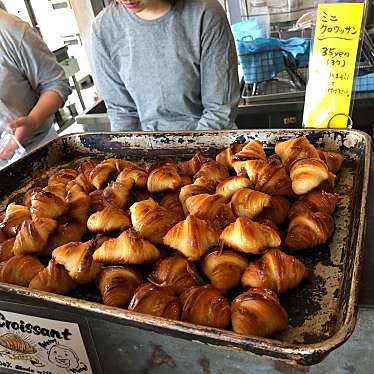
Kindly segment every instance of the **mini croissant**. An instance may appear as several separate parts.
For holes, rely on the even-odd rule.
[[[202,194],[189,197],[186,201],[186,207],[189,213],[201,219],[214,222],[214,223],[222,228],[235,221],[235,217],[230,206],[225,203],[225,199],[220,195],[214,195]]]
[[[180,305],[177,297],[171,288],[165,287],[160,287],[149,283],[141,286],[137,289],[129,305],[128,310],[136,312],[175,320],[179,320],[180,310]]]
[[[270,207],[272,199],[271,196],[258,191],[255,191],[247,188],[243,188],[236,191],[232,197],[231,202],[231,207],[233,212],[236,217],[243,216],[247,217],[251,219],[255,217],[261,213],[266,207]]]
[[[285,241],[287,248],[291,250],[297,250],[308,249],[326,243],[328,239],[332,236],[335,227],[334,220],[331,216],[320,212],[314,213],[306,212],[296,216],[291,219]]]
[[[264,151],[263,146],[261,142],[257,140],[253,140],[247,144],[237,153],[233,156],[233,160],[238,161],[253,160],[255,159],[266,160],[266,155]]]
[[[51,185],[48,185],[41,190],[52,194],[58,197],[62,200],[64,201],[66,196],[66,192],[67,190],[66,188],[69,184],[74,183],[76,183],[73,181],[75,180],[71,181],[67,184],[60,183]]]
[[[74,169],[69,168],[65,168],[59,170],[50,177],[48,181],[48,185],[52,186],[53,185],[63,184],[64,185],[68,184],[69,182],[77,177],[78,173],[78,171]]]
[[[88,219],[87,224],[89,231],[97,233],[107,233],[117,231],[123,231],[131,226],[131,222],[129,217],[122,210],[115,208],[107,207],[102,210],[92,214]]]
[[[78,223],[66,223],[64,224],[60,224],[57,229],[50,237],[48,244],[48,248],[47,253],[51,253],[54,249],[71,242],[77,242],[82,240],[83,235],[87,232],[87,228],[86,224]]]
[[[269,221],[276,225],[282,224],[286,219],[288,215],[290,209],[290,205],[289,201],[285,198],[281,196],[272,196],[271,199],[270,206],[266,207],[256,218],[256,222],[264,223]]]
[[[44,189],[40,187],[36,187],[30,189],[24,194],[22,202],[23,205],[28,208],[31,208],[31,202],[32,196],[35,192],[39,192],[43,190]]]
[[[101,189],[111,178],[117,174],[116,162],[115,159],[108,159],[103,161],[96,165],[94,169],[90,172],[89,178],[93,186],[97,189]]]
[[[254,222],[245,217],[239,217],[234,223],[226,227],[221,234],[220,239],[221,242],[229,247],[241,252],[257,254],[268,248],[275,247],[279,247],[281,244],[281,239],[277,231],[273,228],[267,225]]]
[[[244,256],[232,251],[227,250],[225,251],[218,251],[212,252],[207,255],[202,263],[202,270],[209,279],[214,287],[216,287],[220,292],[225,293],[230,289],[234,288],[239,285],[242,274],[248,265],[248,261]]]
[[[156,193],[171,190],[173,191],[178,189],[181,187],[182,181],[176,166],[170,165],[165,165],[151,171],[148,177],[147,185],[148,191],[152,193]]]
[[[51,234],[57,229],[58,225],[57,221],[47,218],[37,218],[33,221],[29,220],[24,221],[16,237],[15,242],[13,248],[14,255],[35,254],[42,253],[47,246],[48,241]]]
[[[182,187],[179,196],[185,215],[188,215],[188,210],[186,206],[186,200],[190,197],[197,195],[204,194],[208,194],[213,193],[213,191],[207,187],[199,185],[196,185],[195,183]]]
[[[12,257],[14,256],[13,249],[15,238],[10,238],[0,243],[0,262],[3,262],[8,260]]]
[[[271,336],[285,329],[288,324],[288,314],[280,304],[276,294],[270,289],[253,288],[248,291],[243,293],[235,298],[231,306],[231,319],[233,331],[239,334],[266,337]]]
[[[142,278],[141,274],[137,269],[127,266],[114,266],[112,267],[107,267],[102,269],[99,275],[97,282],[98,288],[103,300],[103,304],[111,306],[120,307],[128,304],[134,295],[135,290],[139,287],[142,282]]]
[[[140,238],[136,232],[132,230],[129,230],[122,233],[118,238],[105,241],[96,251],[93,256],[94,261],[99,263],[119,265],[151,263],[156,261],[160,257],[160,253],[154,245],[146,240]]]
[[[164,244],[181,252],[184,256],[193,261],[197,260],[212,247],[218,245],[220,230],[219,230],[209,222],[190,215],[185,220],[180,222],[170,229],[164,237],[163,240]]]
[[[208,160],[205,156],[200,153],[196,153],[190,160],[186,161],[182,161],[178,163],[178,168],[181,173],[181,174],[185,174],[191,177],[195,175],[200,169],[203,164],[204,163]]]
[[[296,258],[288,255],[278,249],[271,249],[258,260],[249,264],[249,265],[245,270],[241,280],[243,287],[248,288],[255,287],[264,288],[268,288],[278,293],[282,293],[290,289],[297,287],[306,275],[306,269],[303,263]]]
[[[155,263],[149,280],[153,283],[160,286],[166,286],[172,288],[176,295],[179,295],[186,290],[193,286],[202,285],[203,281],[196,271],[194,265],[185,258],[175,254],[174,256],[162,259]]]
[[[233,176],[235,177],[231,177],[224,180],[219,183],[216,189],[216,194],[220,195],[224,197],[226,202],[230,200],[233,194],[237,191],[243,188],[249,187],[251,184],[248,178],[239,176]]]
[[[106,207],[103,200],[103,190],[95,190],[95,191],[90,193],[89,196],[91,200],[91,212],[94,213],[102,210]]]
[[[93,261],[92,256],[96,249],[98,244],[95,238],[94,239],[84,243],[78,242],[72,242],[57,248],[52,251],[52,256],[58,264],[63,265],[68,272],[69,276],[77,283],[81,284],[90,283],[96,279],[101,269],[101,265]]]
[[[66,197],[66,202],[69,204],[70,208],[67,214],[69,220],[72,222],[84,224],[87,222],[89,215],[90,217],[91,200],[89,196],[79,184],[75,183],[76,184],[71,184]]]
[[[182,321],[190,322],[196,324],[224,329],[228,326],[230,319],[230,307],[227,300],[216,288],[211,285],[207,285],[199,287],[192,287],[184,292],[182,294],[180,298],[182,306]]]
[[[27,255],[23,255],[21,256],[16,256],[12,257],[6,262],[1,264],[0,269],[0,281],[2,282],[20,286],[28,287],[29,283],[35,276],[37,274],[44,269],[43,264],[35,257]]]
[[[341,168],[342,164],[344,160],[344,155],[340,153],[328,151],[319,151],[319,155],[321,159],[325,162],[330,172],[334,174],[337,174]]]
[[[15,203],[10,203],[7,207],[1,226],[2,229],[8,237],[15,237],[23,222],[31,218],[30,211],[28,207],[20,205],[16,205]]]
[[[95,190],[95,188],[90,181],[89,176],[84,175],[86,174],[80,173],[73,181],[69,182],[66,186],[66,189],[69,190],[70,188],[71,183],[76,183],[81,186],[81,188],[85,191],[83,192],[89,193]]]
[[[31,214],[33,218],[50,218],[54,219],[58,218],[66,213],[69,209],[69,205],[62,199],[56,195],[50,192],[42,190],[44,191],[37,192],[32,195],[31,204]]]
[[[102,198],[103,202],[106,206],[121,209],[127,208],[130,198],[130,193],[134,183],[130,178],[125,181],[121,182],[116,181],[109,184],[103,191]]]
[[[138,202],[134,204],[130,207],[131,219],[134,228],[139,234],[143,238],[147,239],[152,242],[158,244],[162,244],[164,235],[178,222],[179,218],[175,213],[166,209],[158,204],[152,199],[150,199]]]
[[[209,160],[203,164],[198,172],[194,175],[193,179],[196,180],[197,178],[204,177],[211,180],[219,182],[220,181],[224,179],[229,177],[228,170],[225,166],[213,160]]]
[[[65,295],[75,289],[77,285],[70,277],[64,266],[57,264],[55,260],[51,259],[47,267],[38,273],[31,281],[29,285],[29,288],[47,292],[57,293],[58,294]]]
[[[122,183],[126,185],[130,182],[132,182],[135,187],[143,189],[147,187],[148,174],[145,170],[138,166],[134,164],[133,165],[129,165],[122,169],[116,180],[118,182]]]
[[[233,168],[233,157],[236,153],[240,152],[243,147],[243,145],[238,143],[232,143],[230,146],[221,152],[216,156],[216,161],[225,166],[228,168]]]
[[[170,192],[165,195],[164,196],[161,200],[159,205],[172,212],[173,212],[178,219],[178,221],[181,221],[185,219],[185,216],[182,204],[181,203],[179,196],[180,193],[178,191],[174,192]]]
[[[100,160],[94,159],[89,159],[85,161],[84,161],[79,165],[78,169],[78,173],[83,174],[89,182],[90,180],[90,174],[93,169],[100,163]]]

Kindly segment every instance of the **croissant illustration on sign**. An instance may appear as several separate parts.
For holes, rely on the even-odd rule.
[[[21,353],[28,354],[36,353],[37,350],[29,343],[17,335],[10,333],[6,333],[8,334],[1,335],[0,338],[0,345],[5,348]]]

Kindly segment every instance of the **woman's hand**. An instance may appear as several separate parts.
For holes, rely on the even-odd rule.
[[[12,129],[16,129],[14,135],[19,142],[21,143],[29,137],[29,136],[39,125],[36,120],[32,119],[34,118],[30,116],[23,116],[25,117],[20,117],[8,124],[8,128]]]

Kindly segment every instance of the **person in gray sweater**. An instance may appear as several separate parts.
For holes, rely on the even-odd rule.
[[[65,77],[64,71],[58,64],[54,56],[40,37],[27,23],[3,10],[0,10],[0,114],[1,132],[6,127],[13,129],[15,137],[26,149],[32,148],[44,140],[51,133],[52,115],[64,104],[71,92],[70,86]],[[0,150],[0,159],[6,158],[17,144],[9,144],[8,148]]]
[[[236,128],[235,124],[236,110],[239,99],[239,85],[236,50],[229,23],[221,5],[215,0],[124,0],[114,1],[98,15],[92,26],[90,46],[90,57],[94,77],[99,93],[106,103],[112,131],[121,131],[152,130],[156,131],[173,130],[215,130]]]

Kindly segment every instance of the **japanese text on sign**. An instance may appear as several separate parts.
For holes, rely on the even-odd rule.
[[[349,114],[358,48],[364,7],[364,3],[330,3],[328,4],[319,4],[318,8],[313,50],[310,60],[309,71],[309,80],[306,92],[304,115],[304,126],[309,127],[327,127],[342,128],[347,127],[347,117],[335,115],[348,115]]]

